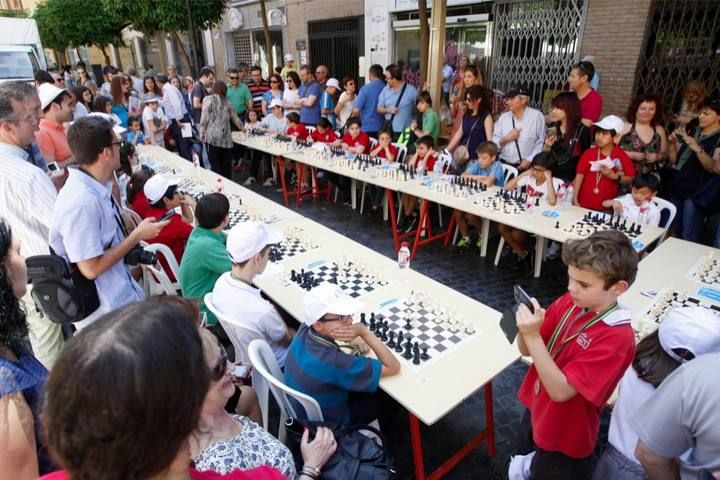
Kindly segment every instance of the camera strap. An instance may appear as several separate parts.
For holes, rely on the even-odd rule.
[[[111,191],[110,198],[111,204],[113,208],[113,216],[115,220],[117,225],[122,233],[123,238],[128,238],[129,234],[122,220],[122,215],[121,211],[119,207],[116,203],[113,197]],[[81,167],[78,167],[78,171],[79,171],[90,177],[97,182],[94,176]]]

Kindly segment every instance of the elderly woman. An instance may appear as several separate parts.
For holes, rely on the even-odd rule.
[[[5,221],[0,217],[0,425],[0,462],[3,472],[3,478],[34,478],[53,469],[46,451],[41,445],[39,412],[40,408],[40,395],[48,373],[44,366],[34,357],[27,341],[28,329],[25,312],[18,300],[26,294],[27,272],[24,258],[20,252],[20,241]]]
[[[132,304],[105,315],[70,340],[61,353],[48,379],[44,395],[43,413],[47,443],[53,455],[66,470],[42,477],[46,480],[85,478],[116,480],[128,479],[149,480],[193,479],[278,480],[285,478],[278,470],[265,466],[246,471],[236,470],[227,475],[198,471],[190,467],[192,450],[196,450],[196,432],[204,401],[213,377],[222,376],[226,368],[224,362],[208,368],[196,323],[197,305],[179,297],[154,297],[145,301]],[[308,454],[308,460],[322,465],[334,450],[334,440],[318,437],[310,444],[305,437],[301,447]]]
[[[200,139],[206,146],[212,171],[228,178],[232,178],[232,150],[233,144],[230,126],[230,120],[239,130],[243,130],[243,125],[231,103],[226,99],[227,87],[224,82],[216,80],[212,88],[212,93],[204,98],[202,102],[201,118],[199,127]]]
[[[668,158],[668,145],[666,132],[662,124],[662,110],[660,98],[652,93],[644,93],[635,98],[629,108],[626,117],[627,121],[619,145],[629,156],[638,172],[646,173],[657,172],[663,168]]]
[[[200,335],[202,340],[206,364],[217,373],[212,379],[201,412],[201,417],[197,431],[197,451],[193,452],[195,467],[199,470],[210,470],[220,473],[226,473],[239,468],[244,470],[268,465],[276,469],[289,479],[296,479],[297,475],[293,458],[288,448],[257,424],[246,417],[228,414],[224,407],[235,391],[224,348],[219,343],[216,337],[206,329],[200,329]]]

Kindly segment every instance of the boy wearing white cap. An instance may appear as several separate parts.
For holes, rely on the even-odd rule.
[[[604,479],[648,478],[646,473],[635,455],[635,450],[639,437],[631,419],[634,414],[640,411],[642,405],[653,396],[657,387],[674,371],[682,364],[698,356],[713,352],[720,352],[720,317],[708,309],[701,307],[684,307],[671,310],[655,332],[648,335],[638,344],[636,354],[632,366],[628,368],[619,385],[619,396],[614,408],[609,429],[609,443],[598,462],[593,478],[597,480]]]
[[[573,204],[588,209],[602,211],[607,209],[603,206],[603,201],[612,200],[617,196],[620,184],[630,184],[635,174],[633,163],[624,151],[615,144],[614,138],[624,127],[624,121],[615,115],[610,115],[595,123],[595,147],[586,150],[581,157],[577,166],[577,172],[574,182],[574,193]]]
[[[244,329],[236,332],[240,338],[248,343],[255,337],[249,338],[246,330],[254,331],[262,335],[272,348],[279,365],[283,367],[293,332],[286,325],[274,305],[262,297],[260,289],[253,285],[253,278],[264,271],[269,261],[270,246],[282,242],[282,233],[268,229],[264,224],[257,222],[245,222],[237,225],[231,229],[227,237],[226,248],[232,263],[231,271],[223,274],[217,281],[213,290],[212,301],[219,312],[229,317]]]
[[[151,144],[160,146],[164,148],[165,144],[164,139],[164,133],[169,124],[163,111],[159,106],[161,98],[153,94],[148,94],[143,97],[144,107],[142,113],[142,121],[145,132]]]
[[[273,98],[269,104],[270,114],[264,117],[261,121],[261,123],[266,132],[272,135],[285,132],[287,128],[287,122],[284,113],[284,109],[282,100],[278,98]]]
[[[288,73],[292,71],[295,72],[296,70],[294,63],[294,56],[289,53],[284,56],[284,61],[285,63],[280,73],[283,78],[286,78]]]
[[[335,113],[335,109],[340,93],[340,86],[339,81],[335,78],[331,78],[327,80],[324,91],[321,96],[320,102],[321,104],[321,116],[328,119],[330,121],[333,131],[336,127],[336,121],[337,117]]]
[[[304,303],[304,321],[291,345],[285,368],[285,379],[287,385],[316,399],[320,405],[325,421],[344,424],[368,423],[377,417],[379,412],[372,412],[368,405],[374,403],[366,395],[363,402],[353,402],[352,394],[377,392],[380,377],[395,375],[400,371],[400,364],[392,352],[362,323],[352,323],[352,316],[363,307],[363,303],[349,297],[335,284],[324,283],[307,293]],[[354,343],[354,352],[346,353],[336,341]],[[378,359],[357,355],[358,350],[369,350],[373,351]]]

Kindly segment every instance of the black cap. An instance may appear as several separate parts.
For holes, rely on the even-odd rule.
[[[504,96],[504,98],[508,99],[519,95],[530,96],[529,89],[524,85],[519,85],[515,86],[512,86],[508,92]]]

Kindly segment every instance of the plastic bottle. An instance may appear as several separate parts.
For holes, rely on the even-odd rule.
[[[402,242],[401,247],[398,252],[398,267],[401,269],[408,269],[410,265],[410,251],[407,242]]]
[[[197,170],[200,164],[200,160],[198,155],[197,153],[193,151],[192,154],[193,165],[195,170]]]
[[[223,185],[222,180],[219,176],[217,179],[217,192],[219,193],[223,193]]]

